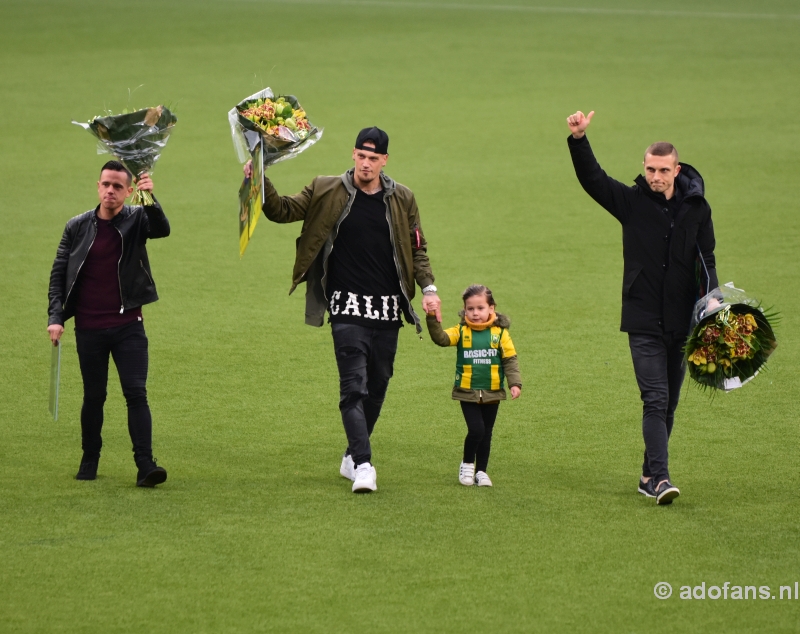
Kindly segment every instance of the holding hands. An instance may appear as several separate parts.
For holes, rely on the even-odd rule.
[[[436,293],[427,293],[423,295],[422,302],[423,311],[427,314],[435,315],[438,322],[441,322],[441,301]]]
[[[592,111],[587,115],[580,111],[578,111],[567,118],[567,122],[574,138],[579,139],[585,137],[585,131],[589,125],[595,113]]]

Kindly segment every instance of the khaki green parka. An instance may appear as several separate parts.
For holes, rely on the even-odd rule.
[[[291,294],[301,282],[306,282],[306,324],[319,327],[323,325],[328,300],[325,293],[328,258],[332,249],[340,224],[349,214],[356,192],[352,169],[340,176],[318,176],[298,194],[291,196],[280,196],[268,178],[264,177],[264,195],[263,212],[270,221],[281,223],[303,221],[300,235],[296,241],[296,256],[292,277]],[[418,208],[411,190],[388,177],[382,172],[380,176],[395,261],[402,291],[407,302],[411,318],[418,334],[422,330],[420,320],[411,303],[415,295],[414,281],[422,288],[433,283],[434,279],[427,254],[427,246],[421,226]]]

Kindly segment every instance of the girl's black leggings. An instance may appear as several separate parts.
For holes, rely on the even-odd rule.
[[[486,472],[491,448],[492,433],[499,407],[499,403],[482,404],[471,402],[460,401],[461,408],[468,428],[468,433],[465,439],[464,448],[463,463],[474,463],[476,471]]]

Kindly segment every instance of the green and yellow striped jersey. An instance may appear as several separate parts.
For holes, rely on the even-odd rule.
[[[516,350],[506,328],[495,326],[480,330],[476,330],[467,325],[459,325],[443,330],[450,340],[450,346],[457,345],[457,356],[455,382],[455,387],[476,390],[499,390],[503,389],[504,376],[502,359],[516,356]]]

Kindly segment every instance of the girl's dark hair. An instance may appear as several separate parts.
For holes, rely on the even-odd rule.
[[[478,295],[485,295],[489,306],[495,306],[496,304],[491,289],[483,285],[475,284],[468,287],[464,292],[462,296],[462,299],[465,303],[468,298]]]

